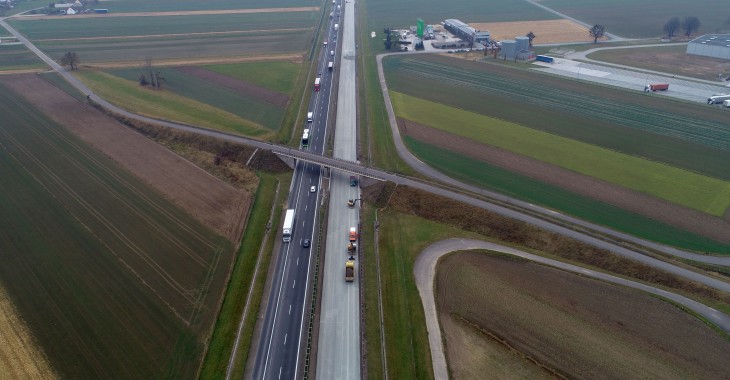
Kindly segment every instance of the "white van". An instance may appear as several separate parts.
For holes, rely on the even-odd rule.
[[[312,121],[313,123],[313,112],[308,112],[307,115],[307,122],[311,123]]]
[[[331,50],[330,53],[331,56],[334,56],[334,50]]]

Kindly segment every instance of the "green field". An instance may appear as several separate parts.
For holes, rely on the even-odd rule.
[[[293,91],[301,66],[300,64],[283,61],[267,61],[265,62],[253,62],[234,64],[208,65],[204,66],[206,69],[238,79],[252,83],[288,95]]]
[[[11,19],[7,21],[31,40],[89,38],[131,36],[141,36],[167,34],[199,33],[247,31],[309,28],[318,21],[319,12],[281,12],[277,13],[192,15],[176,16],[120,17],[39,19]]]
[[[81,71],[76,73],[79,78],[96,93],[110,102],[130,111],[152,117],[177,121],[189,124],[238,133],[250,136],[264,138],[269,136],[273,133],[261,125],[245,119],[215,107],[173,93],[165,90],[160,91],[144,88],[135,81],[127,80],[97,71]]]
[[[82,40],[66,39],[59,41],[40,41],[35,44],[51,57],[59,57],[68,51],[75,51],[82,58],[82,63],[107,62],[142,62],[146,56],[157,60],[188,59],[211,57],[219,58],[281,54],[294,54],[302,52],[306,43],[311,40],[311,29],[304,28],[287,31],[263,31],[201,35],[156,36],[129,39],[119,38]]]
[[[4,45],[0,44],[0,71],[12,70],[33,69],[38,68],[38,69],[47,67],[38,57],[24,46],[22,45]]]
[[[404,56],[390,57],[383,62],[390,89],[413,96],[513,122],[532,128],[632,155],[644,157],[719,178],[730,179],[726,163],[730,158],[730,114],[723,112],[708,112],[707,108],[695,104],[646,95],[639,89],[635,91],[578,82],[542,74],[533,70],[519,70],[501,65],[471,62],[432,55],[421,55],[416,59]]]
[[[663,33],[663,26],[670,18],[677,17],[681,20],[688,16],[697,16],[702,23],[699,33],[694,34],[714,33],[720,30],[730,31],[730,24],[727,24],[728,12],[717,11],[726,7],[726,2],[719,0],[707,0],[691,2],[679,0],[666,0],[659,2],[652,0],[542,0],[541,4],[580,20],[589,24],[601,24],[605,26],[607,32],[630,38],[651,37],[660,37]]]
[[[730,246],[712,240],[619,208],[509,171],[411,138],[404,138],[408,148],[421,160],[453,178],[526,201],[560,211],[623,232],[668,245],[699,252],[730,253]]]
[[[159,71],[166,81],[164,86],[165,90],[177,95],[224,111],[272,130],[279,130],[285,109],[258,100],[252,97],[222,87],[191,75],[178,71],[173,68],[160,68]],[[140,75],[140,69],[119,69],[107,71],[107,72],[131,82],[137,81]]]
[[[391,96],[397,116],[468,138],[481,143],[498,147],[583,174],[658,197],[717,216],[722,216],[730,204],[730,182],[720,180],[644,159],[616,152],[497,119],[465,111],[398,93],[392,91]]]
[[[212,325],[232,257],[232,248],[229,242],[211,231],[102,154],[90,148],[3,86],[0,96],[3,117],[0,121],[0,194],[0,254],[3,264],[0,268],[0,281],[57,371],[65,378],[192,378],[196,375],[207,333]]]
[[[180,11],[212,10],[263,8],[302,7],[313,6],[319,6],[321,2],[313,0],[251,0],[244,2],[237,0],[207,0],[203,1],[193,0],[119,0],[112,2],[100,2],[96,8],[109,8],[111,13],[130,12]],[[47,1],[42,5],[47,5]]]
[[[397,1],[387,0],[367,0],[364,5],[366,11],[369,29],[381,34],[384,27],[401,28],[416,24],[416,19],[421,18],[428,24],[437,24],[446,19],[459,19],[464,22],[486,22],[509,21],[538,20],[557,19],[555,15],[523,1],[503,0],[494,0],[484,4],[470,0],[454,0],[447,3],[436,0],[401,0]]]

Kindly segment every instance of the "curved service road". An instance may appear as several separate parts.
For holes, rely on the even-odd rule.
[[[482,249],[500,252],[524,258],[535,262],[600,280],[644,291],[661,297],[683,306],[703,317],[727,333],[730,333],[730,316],[712,308],[680,295],[640,283],[558,261],[549,259],[493,243],[468,239],[447,239],[433,244],[424,249],[417,257],[414,267],[414,273],[417,287],[423,304],[435,379],[448,379],[448,373],[433,291],[436,266],[441,257],[451,252],[465,250]]]

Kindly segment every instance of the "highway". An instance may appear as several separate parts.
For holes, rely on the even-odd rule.
[[[329,212],[327,226],[327,243],[322,274],[323,278],[321,300],[316,375],[316,379],[351,380],[360,379],[360,317],[358,260],[356,260],[356,281],[347,283],[344,278],[345,263],[349,257],[347,250],[349,227],[358,226],[359,216],[358,207],[348,209],[347,200],[359,198],[359,186],[349,186],[349,173],[332,170],[330,187]],[[336,0],[342,7],[343,14],[339,21],[342,31],[340,46],[339,82],[333,156],[338,159],[355,161],[357,156],[357,137],[356,118],[357,112],[355,42],[355,6],[353,1]]]
[[[646,255],[623,245],[621,241],[626,241],[672,255],[718,265],[730,266],[730,258],[695,254],[640,239],[582,221],[508,197],[478,189],[457,182],[438,173],[435,178],[456,187],[468,190],[495,201],[487,201],[442,187],[359,165],[352,158],[342,159],[322,157],[314,139],[309,151],[303,151],[213,130],[140,116],[120,109],[94,94],[89,89],[38,49],[1,19],[0,24],[79,90],[89,95],[89,99],[117,114],[142,121],[244,144],[298,158],[289,204],[307,208],[304,214],[317,212],[309,205],[317,203],[317,197],[306,194],[314,174],[319,175],[319,170],[305,162],[320,164],[394,182],[451,198],[567,236],[586,243],[696,281],[722,291],[730,292],[730,283],[684,269]],[[314,230],[314,216],[311,224],[307,224],[300,212],[297,217],[297,222],[302,223],[295,228],[293,241],[279,252],[276,267],[278,275],[272,282],[272,287],[278,282],[277,297],[276,320],[287,320],[284,327],[272,322],[271,331],[292,331],[297,328],[301,330],[302,318],[289,317],[289,308],[284,302],[295,304],[296,296],[290,296],[289,289],[295,289],[306,296],[308,284],[302,284],[299,276],[308,277],[301,272],[309,271],[310,264],[304,265],[301,257],[310,257],[308,251],[296,246],[307,230]],[[283,363],[283,357],[294,357],[288,364],[286,374],[283,365],[276,366],[271,356],[266,365],[266,378],[279,378],[290,378],[301,377],[301,372],[297,372],[297,366],[301,366],[297,352],[300,347],[298,337],[295,350],[292,336],[287,332],[283,337],[276,336],[266,351],[275,351],[280,343],[285,345],[284,352],[275,354],[277,362]],[[393,132],[399,154],[420,171],[431,174],[420,161],[409,155],[403,146],[393,121]],[[325,88],[332,85],[332,80],[323,82],[323,88],[309,108],[315,110],[323,105],[318,99],[325,96]],[[574,229],[571,225],[589,228],[606,235],[609,239]],[[393,114],[382,76],[381,76],[389,117]],[[341,187],[336,183],[343,178],[333,174],[333,189]],[[321,125],[317,125],[313,134],[322,134]],[[291,312],[304,315],[303,307]],[[378,56],[378,72],[382,75],[382,68]],[[334,198],[330,209],[337,208]],[[304,181],[302,172],[311,177]],[[344,268],[339,267],[339,275],[343,275]],[[268,311],[273,302],[269,301],[266,305]],[[330,257],[329,246],[325,254]],[[314,124],[323,122],[315,119]],[[315,182],[319,185],[319,176]]]
[[[263,318],[258,344],[251,345],[256,349],[252,375],[253,379],[294,379],[303,377],[308,328],[314,261],[319,246],[316,231],[320,197],[323,193],[321,177],[321,166],[303,161],[297,161],[289,194],[288,208],[296,210],[294,228],[290,244],[281,242],[274,269],[269,278],[271,285],[267,300],[261,304],[266,310]],[[333,35],[335,20],[330,19],[325,30],[328,46],[322,48],[315,65],[320,83],[319,90],[312,84],[313,93],[307,111],[313,114],[312,122],[305,119],[303,127],[310,130],[309,147],[300,146],[301,149],[317,155],[323,154],[325,148],[331,92],[335,72],[327,69],[328,63],[336,58],[329,53],[335,46],[329,36]],[[309,239],[311,247],[304,247],[302,243],[305,239]],[[310,191],[313,185],[315,191]]]

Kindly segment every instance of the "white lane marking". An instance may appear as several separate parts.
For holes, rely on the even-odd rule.
[[[298,267],[299,262],[299,258],[297,258],[297,262],[296,264]]]
[[[295,286],[296,280],[294,280],[293,283],[292,288],[296,287]]]
[[[281,366],[280,369],[278,378],[280,379],[281,378],[282,368]]]
[[[286,345],[288,334],[289,333],[285,334],[284,345]]]
[[[289,316],[291,314],[292,306],[290,303],[289,312]]]

